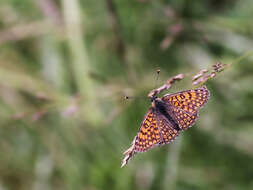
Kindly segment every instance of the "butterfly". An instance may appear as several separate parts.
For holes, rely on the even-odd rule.
[[[164,145],[169,143],[175,139],[181,132],[187,129],[193,125],[198,117],[198,110],[205,105],[209,98],[210,94],[206,86],[202,86],[201,88],[183,91],[172,94],[167,94],[160,98],[156,96],[150,98],[151,103],[152,103],[142,122],[137,135],[133,143],[133,152],[144,152],[150,149],[156,145]]]

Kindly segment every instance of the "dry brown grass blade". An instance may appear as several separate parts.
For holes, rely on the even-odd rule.
[[[152,90],[148,95],[149,98],[153,97],[159,94],[165,90],[168,90],[176,81],[180,81],[181,80],[185,77],[184,74],[178,74],[178,75],[171,77],[165,82],[165,84],[156,89]]]
[[[135,136],[135,137],[130,148],[126,150],[123,154],[125,155],[124,159],[122,161],[121,168],[125,166],[132,157],[135,156],[136,152],[134,151],[135,141],[137,136]]]

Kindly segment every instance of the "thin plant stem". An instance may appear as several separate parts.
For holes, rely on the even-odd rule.
[[[85,47],[85,41],[83,37],[84,35],[82,21],[84,13],[81,17],[81,12],[80,8],[81,6],[79,0],[63,0],[63,6],[64,18],[66,25],[66,29],[68,41],[73,60],[71,64],[74,73],[76,85],[77,85],[78,92],[80,96],[85,98],[84,105],[81,107],[84,115],[87,121],[95,125],[100,123],[101,119],[100,118],[101,116],[99,107],[96,104],[96,89],[92,80],[89,75],[91,63],[88,57],[88,53]]]
[[[244,54],[238,58],[234,61],[231,63],[234,64],[238,63],[249,57],[253,55],[253,50],[251,51],[250,51]]]
[[[207,70],[208,72],[208,74],[201,77],[199,78],[203,81],[197,83],[197,84],[194,85],[196,88],[201,86],[207,82],[208,81],[215,78],[216,77],[211,77],[211,74],[215,74],[213,75],[215,76],[222,72],[228,68],[229,68],[229,66],[239,63],[253,55],[253,50],[248,52],[247,52],[241,56],[239,57],[229,64],[224,64],[218,63],[220,67],[216,70],[212,70],[212,69]],[[215,66],[214,64],[213,68]]]

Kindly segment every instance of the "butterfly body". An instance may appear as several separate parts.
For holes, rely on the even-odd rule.
[[[191,90],[184,91],[172,94],[168,94],[160,98],[156,97],[151,97],[151,106],[148,111],[144,118],[143,122],[142,122],[135,140],[134,149],[135,152],[144,152],[150,149],[156,145],[162,145],[167,144],[174,140],[180,133],[182,131],[192,126],[195,122],[198,116],[198,110],[206,103],[209,98],[210,94],[208,90],[205,86],[200,88]]]

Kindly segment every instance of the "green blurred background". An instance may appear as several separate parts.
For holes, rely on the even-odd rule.
[[[120,168],[123,152],[129,147],[150,104],[147,98],[138,98],[125,101],[124,96],[145,97],[150,90],[160,85],[170,77],[178,73],[185,73],[190,76],[200,70],[209,68],[218,61],[229,64],[235,62],[237,58],[253,49],[253,0],[92,0],[1,0],[0,5],[0,180],[0,190],[26,190],[30,189],[41,190],[53,189],[98,190],[105,189],[116,190],[138,189],[142,190],[175,189],[181,190],[216,189],[228,190],[235,189],[253,189],[253,57],[249,57],[230,67],[213,79],[206,83],[211,93],[211,98],[205,108],[200,111],[200,116],[194,127],[186,131],[173,143],[138,155],[124,168]],[[167,93],[192,88],[191,76],[174,85]],[[160,67],[161,73],[156,85],[156,71]]]

